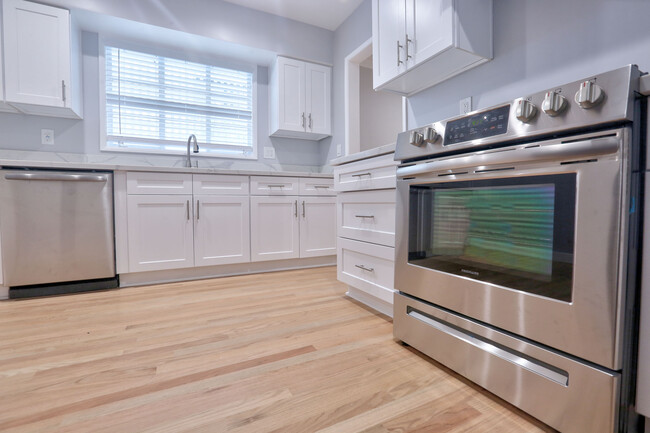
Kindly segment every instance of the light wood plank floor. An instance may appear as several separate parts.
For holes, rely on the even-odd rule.
[[[345,297],[345,287],[337,281],[335,268],[330,267],[115,290],[37,299],[0,302],[0,432],[313,432],[352,433],[459,432],[547,432],[551,430],[413,350],[392,340],[392,321]]]

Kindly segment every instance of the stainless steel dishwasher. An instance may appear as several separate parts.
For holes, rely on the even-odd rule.
[[[9,298],[38,296],[117,287],[115,267],[113,207],[113,185],[112,172],[52,171],[24,169],[2,169],[0,173],[0,239],[2,254],[4,285],[10,287]]]

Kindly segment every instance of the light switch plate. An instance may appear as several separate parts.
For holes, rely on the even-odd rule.
[[[267,159],[275,159],[275,149],[272,147],[264,147],[264,158]]]
[[[41,143],[44,145],[54,145],[54,130],[48,129],[41,129]]]
[[[468,113],[473,110],[472,109],[472,100],[471,96],[460,100],[460,114],[463,115]]]
[[[341,156],[342,154],[342,146],[341,144],[337,144],[336,147],[336,156]]]

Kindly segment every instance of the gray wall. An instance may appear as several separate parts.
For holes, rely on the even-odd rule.
[[[494,0],[494,60],[408,98],[408,127],[412,128],[459,114],[459,99],[472,95],[474,109],[491,106],[533,92],[632,63],[638,64],[641,70],[650,72],[650,0]],[[330,147],[322,150],[326,161],[336,157],[336,143],[344,144],[343,91],[343,60],[352,51],[371,36],[371,0],[366,0],[353,15],[336,30],[334,40],[333,109],[334,133]]]
[[[355,11],[336,31],[334,35],[333,65],[332,76],[332,137],[327,139],[323,140],[321,149],[323,164],[327,164],[331,159],[336,158],[336,145],[339,144],[345,149],[344,93],[344,59],[353,51],[372,36],[371,7],[371,0],[365,0]]]
[[[402,97],[397,94],[389,92],[376,92],[373,88],[373,69],[361,67],[359,80],[360,118],[360,150],[362,151],[388,144],[394,143],[398,133],[402,131]]]
[[[103,2],[56,0],[52,2],[66,7],[79,6],[95,12],[112,13],[122,18],[134,19],[183,31],[192,28],[195,33],[214,37],[219,36],[246,44],[260,52],[274,52],[326,63],[332,63],[333,43],[333,32],[263,13],[235,6],[218,0],[210,1],[192,0],[188,2],[160,1],[131,1],[115,0]],[[83,31],[82,39],[84,120],[76,120],[8,113],[0,113],[0,149],[72,153],[91,155],[105,154],[109,157],[117,153],[100,152],[99,62],[98,33]],[[268,75],[268,69],[261,59],[257,71],[257,117],[258,165],[272,166],[276,169],[296,170],[300,166],[317,167],[323,166],[322,145],[317,141],[276,138],[269,138]],[[229,159],[205,158],[207,164],[226,167],[247,165],[254,169],[256,162]],[[171,39],[164,31],[145,25],[142,40],[156,40],[156,32],[160,32],[161,40]],[[40,129],[53,129],[55,133],[55,146],[41,145]],[[177,156],[154,156],[147,159],[167,165],[182,159]],[[273,146],[276,152],[276,159],[263,159],[264,146]],[[207,38],[203,37],[197,46],[204,46]],[[110,32],[112,37],[119,33],[119,28]],[[274,57],[272,53],[263,59]],[[171,47],[171,51],[177,51],[176,47]]]
[[[511,99],[632,63],[638,64],[642,71],[650,71],[650,1],[638,0],[548,0],[543,1],[525,0],[494,0],[494,59],[487,63],[409,98],[409,128],[418,126],[459,114],[459,99],[472,95],[474,109],[488,107]]]

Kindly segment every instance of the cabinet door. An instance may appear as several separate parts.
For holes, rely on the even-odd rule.
[[[194,249],[193,244],[192,195],[130,195],[127,200],[127,220],[129,263],[129,272],[135,272],[194,267],[193,255]]]
[[[305,90],[305,62],[279,57],[277,61],[277,66],[279,93],[279,128],[284,130],[304,132],[306,123]]]
[[[407,64],[408,69],[438,54],[453,44],[452,22],[453,18],[453,0],[406,0],[406,33],[411,41],[407,44],[409,57]]]
[[[331,96],[331,68],[325,66],[308,63],[306,63],[306,103],[307,121],[306,126],[308,132],[329,135],[331,134],[330,106]]]
[[[252,261],[260,261],[299,258],[299,229],[298,206],[298,197],[273,197],[259,196],[250,198],[251,202],[251,255]]]
[[[66,107],[65,87],[70,85],[70,23],[69,14],[67,10],[21,0],[4,0],[3,7],[6,98],[8,102],[23,103],[54,107]]]
[[[373,87],[377,87],[406,71],[406,54],[404,46],[406,34],[405,21],[406,11],[405,0],[373,0],[372,7],[373,71]]]
[[[300,200],[300,258],[333,255],[336,254],[336,197],[301,197]]]
[[[195,253],[195,266],[202,266],[249,262],[250,258],[249,200],[249,196],[226,196],[194,195],[195,220],[194,241]]]

